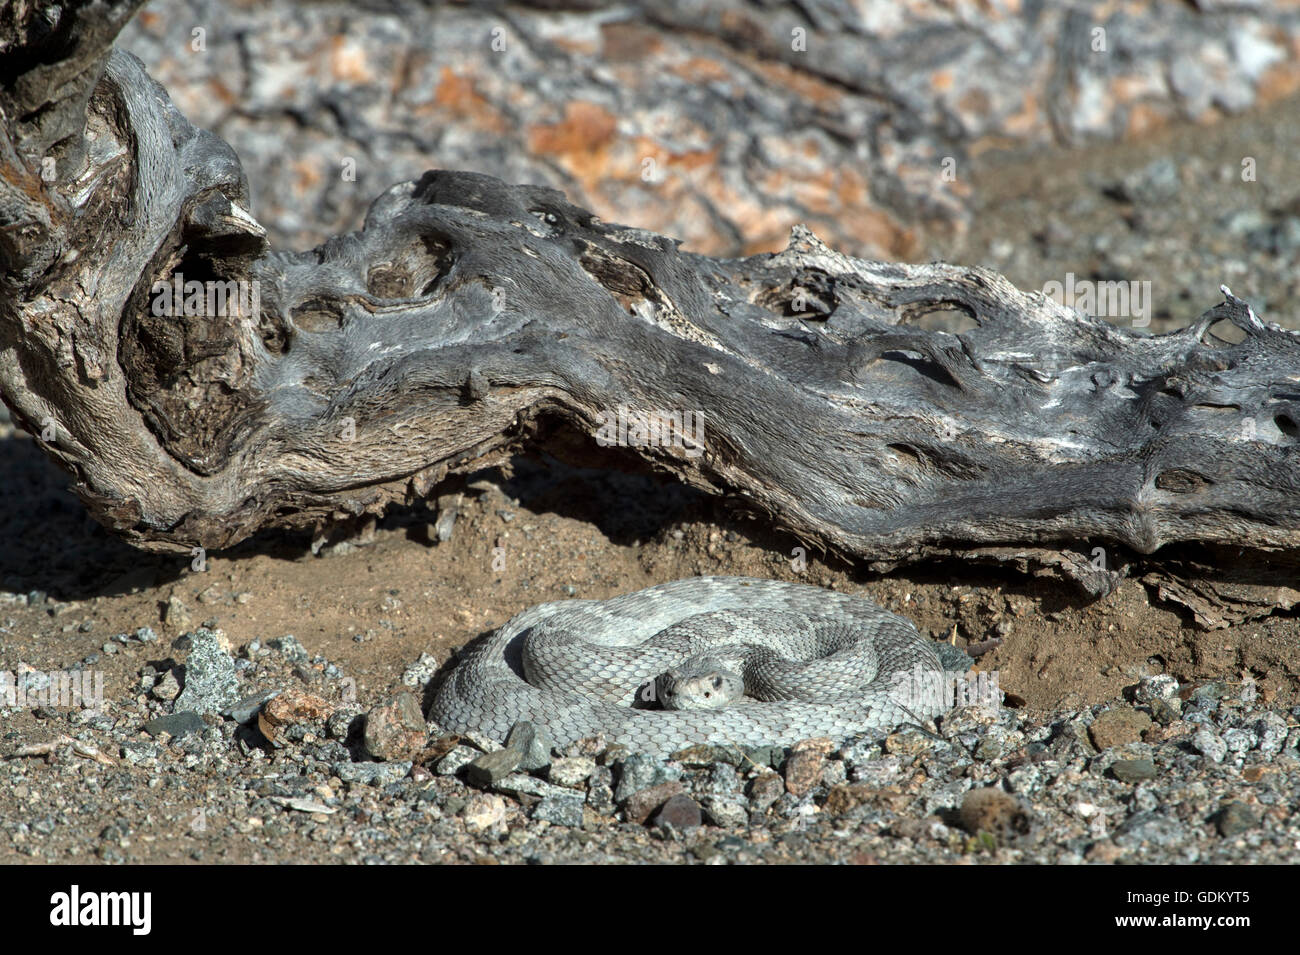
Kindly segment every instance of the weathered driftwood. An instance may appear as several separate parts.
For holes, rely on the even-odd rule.
[[[800,229],[782,254],[724,262],[682,252],[666,237],[599,222],[555,191],[442,170],[394,187],[374,201],[363,228],[301,255],[271,251],[248,208],[241,167],[229,146],[186,123],[133,57],[106,51],[124,5],[80,34],[75,70],[36,34],[0,20],[9,47],[0,102],[0,251],[4,264],[0,333],[0,391],[15,416],[75,478],[75,491],[104,525],[144,549],[224,548],[263,527],[317,525],[425,497],[450,473],[478,468],[551,433],[557,421],[595,437],[626,408],[634,428],[616,439],[637,445],[636,414],[678,415],[688,439],[638,445],[630,451],[707,492],[730,495],[800,538],[881,566],[938,554],[962,554],[1052,567],[1099,593],[1113,586],[1127,558],[1182,541],[1294,554],[1300,547],[1296,454],[1300,417],[1300,335],[1263,323],[1231,294],[1184,331],[1152,338],[1081,315],[984,269],[861,261],[837,254]],[[945,308],[971,315],[977,327],[958,335],[922,328],[915,320]],[[248,283],[244,302],[206,297],[218,282]],[[1234,345],[1209,332],[1221,320],[1245,331]]]

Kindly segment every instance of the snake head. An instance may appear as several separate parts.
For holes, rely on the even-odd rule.
[[[662,707],[669,710],[704,709],[717,709],[739,700],[744,694],[744,678],[712,657],[698,660],[690,660],[679,667],[671,668],[655,679],[655,694]]]

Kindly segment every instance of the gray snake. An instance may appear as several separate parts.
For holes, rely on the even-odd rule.
[[[675,581],[606,600],[570,600],[537,605],[522,612],[462,655],[435,695],[429,716],[448,731],[481,733],[502,741],[518,720],[546,728],[557,747],[599,733],[638,752],[664,756],[696,742],[751,746],[825,736],[838,740],[940,715],[948,707],[939,694],[917,691],[942,679],[945,670],[931,643],[909,621],[862,598],[801,584],[742,577],[699,577]],[[675,689],[691,700],[664,701]],[[665,702],[707,708],[663,709]],[[733,700],[743,679],[745,698]]]

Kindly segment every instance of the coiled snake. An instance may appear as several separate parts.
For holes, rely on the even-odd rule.
[[[838,740],[941,714],[950,705],[936,689],[945,673],[938,654],[909,621],[861,598],[801,584],[742,577],[701,577],[675,581],[602,601],[574,600],[540,604],[519,614],[462,656],[435,696],[429,716],[449,731],[476,731],[502,741],[518,720],[545,727],[557,747],[600,732],[634,751],[663,756],[696,742],[750,746],[824,736]]]

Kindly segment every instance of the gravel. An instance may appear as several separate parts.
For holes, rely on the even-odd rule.
[[[958,708],[930,727],[936,738],[911,730],[834,745],[821,739],[741,751],[726,747],[693,747],[668,760],[628,751],[614,740],[589,739],[546,755],[538,769],[521,769],[519,754],[539,748],[537,732],[521,725],[513,745],[475,744],[433,731],[412,759],[372,761],[361,744],[324,736],[329,708],[355,722],[355,710],[327,701],[342,694],[344,676],[323,679],[320,698],[302,693],[292,652],[267,655],[246,671],[220,665],[222,693],[235,697],[220,716],[204,716],[141,692],[107,700],[98,711],[51,707],[5,711],[0,783],[4,858],[50,860],[81,856],[122,863],[159,858],[157,845],[197,860],[603,862],[950,862],[1279,862],[1291,859],[1300,836],[1300,737],[1294,712],[1266,705],[1241,686],[1179,687],[1166,677],[1147,677],[1120,700],[1036,718],[1017,710]],[[289,694],[277,711],[276,746],[260,735],[260,711],[277,692]],[[1183,716],[1165,725],[1150,719],[1152,707],[1186,696]],[[188,666],[199,649],[211,664],[217,643],[191,633]],[[1124,741],[1100,750],[1091,740],[1100,722]],[[134,641],[142,686],[152,672],[147,647]],[[484,774],[474,769],[494,760],[515,763],[509,772]],[[189,825],[198,806],[206,819],[202,832]],[[144,799],[152,808],[120,821]],[[247,645],[224,658],[249,659]],[[41,756],[20,755],[49,740]]]

